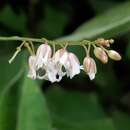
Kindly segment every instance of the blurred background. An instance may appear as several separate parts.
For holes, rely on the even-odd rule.
[[[0,130],[130,130],[130,4],[129,0],[53,0],[0,0],[0,36],[15,36],[28,37],[41,38],[43,37],[52,40],[56,39],[71,40],[78,40],[87,39],[92,40],[103,37],[108,39],[111,38],[115,39],[115,43],[110,47],[119,52],[122,56],[122,60],[118,62],[114,62],[110,59],[108,64],[104,65],[96,59],[98,72],[94,80],[90,81],[87,75],[81,72],[81,74],[76,76],[71,80],[65,77],[63,78],[61,82],[52,84],[48,81],[33,81],[27,78],[27,71],[26,71],[28,59],[28,55],[26,51],[21,52],[16,59],[11,65],[8,64],[8,60],[12,55],[20,42],[8,41],[0,41]],[[69,47],[68,50],[74,52],[78,57],[81,63],[81,65],[85,54],[82,47],[73,46],[75,47]]]

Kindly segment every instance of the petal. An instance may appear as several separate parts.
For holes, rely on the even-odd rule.
[[[55,63],[53,59],[49,59],[47,63],[46,63],[44,67],[45,67],[46,73],[46,79],[53,83],[54,82],[59,82],[65,74],[63,73],[61,69],[62,67],[60,64],[56,63]]]
[[[68,60],[66,64],[65,65],[65,66],[67,73],[67,77],[68,75],[71,79],[72,78],[76,75],[80,73],[80,64],[78,59],[75,54],[71,53],[69,53],[68,58]]]
[[[95,73],[93,72],[89,73],[88,74],[88,75],[91,81],[92,80],[95,78]]]
[[[36,65],[37,69],[41,68],[43,65],[43,64],[47,62],[48,58],[51,58],[52,51],[50,46],[47,44],[43,44],[39,46],[37,50],[36,57]]]
[[[30,78],[35,79],[36,79],[36,68],[35,64],[36,58],[35,56],[30,56],[29,59],[28,63],[29,65],[29,71],[27,76]]]
[[[56,62],[57,63],[58,62],[63,65],[67,62],[68,57],[68,53],[65,49],[61,49],[57,51],[56,52],[53,57],[55,63]]]
[[[93,59],[90,57],[85,57],[83,62],[84,70],[88,75],[91,81],[92,80],[95,78],[95,74],[97,73],[96,63],[95,63],[94,59]]]

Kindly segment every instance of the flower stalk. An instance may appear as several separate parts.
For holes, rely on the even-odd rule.
[[[59,46],[64,45],[65,46],[67,42],[69,46],[72,45],[78,45],[91,43],[92,45],[93,42],[87,40],[77,41],[71,41],[67,40],[69,41],[64,40],[66,41],[54,40],[49,40],[45,38],[34,38],[22,37],[16,36],[13,36],[9,37],[0,37],[0,41],[20,41],[24,42],[22,41],[37,43],[45,43],[46,42],[50,45],[55,45],[53,44],[57,45],[61,45]]]
[[[9,61],[9,63],[13,63],[12,62],[24,46],[28,51],[30,55],[28,62],[29,68],[28,77],[32,79],[43,79],[48,80],[53,83],[53,82],[57,82],[61,81],[62,77],[66,76],[72,79],[75,75],[79,74],[82,69],[89,76],[90,80],[94,79],[97,72],[97,68],[95,60],[91,56],[92,49],[95,56],[95,58],[99,59],[102,63],[106,64],[108,62],[108,58],[117,61],[121,60],[121,57],[119,53],[114,50],[110,50],[107,48],[111,46],[110,45],[114,43],[114,39],[108,39],[100,38],[94,41],[85,40],[77,41],[72,41],[48,40],[45,38],[37,39],[39,38],[31,38],[14,36],[10,37],[0,37],[0,41],[20,41],[22,42],[20,46],[16,48],[16,50],[12,57]],[[68,51],[68,46],[73,46],[71,45],[76,45],[81,46],[83,47],[86,53],[86,55],[83,61],[83,64],[80,64],[80,62],[77,56],[73,53]],[[37,49],[35,52],[34,42],[35,43],[41,43],[41,44]],[[56,51],[56,46],[60,46],[61,48],[57,50]]]

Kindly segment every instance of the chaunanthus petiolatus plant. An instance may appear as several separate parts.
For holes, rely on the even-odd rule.
[[[85,40],[79,41],[51,41],[44,38],[40,39],[27,38],[15,37],[11,37],[9,38],[4,38],[1,40],[14,40],[23,41],[22,43],[17,49],[13,56],[9,61],[9,63],[11,63],[19,52],[20,52],[22,47],[26,47],[30,54],[29,58],[28,59],[29,71],[27,76],[33,80],[38,79],[42,80],[44,79],[49,81],[53,83],[53,82],[57,82],[61,81],[62,77],[65,76],[69,77],[71,79],[76,75],[80,73],[81,69],[82,70],[89,76],[90,80],[94,79],[97,72],[97,69],[95,61],[90,55],[90,51],[94,53],[95,57],[100,60],[105,65],[108,61],[108,57],[113,60],[117,61],[121,60],[121,57],[119,53],[113,50],[109,50],[110,45],[114,43],[114,39],[106,40],[102,38],[92,41]],[[73,45],[78,45],[82,46],[86,53],[86,55],[83,61],[84,62],[80,64],[78,57],[73,53],[68,51],[67,48]],[[33,42],[39,42],[43,43],[37,48],[36,52],[34,47]],[[56,46],[61,46],[60,50],[56,50]]]

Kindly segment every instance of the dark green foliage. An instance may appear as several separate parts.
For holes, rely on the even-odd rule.
[[[0,42],[0,118],[0,130],[130,130],[130,74],[130,36],[129,32],[130,28],[130,2],[121,0],[84,0],[80,1],[68,0],[70,1],[56,0],[52,1],[48,0],[43,1],[41,0],[30,0],[22,1],[24,0],[14,1],[9,0],[4,2],[0,1],[0,36],[10,36],[14,35],[30,37],[45,37],[49,39],[70,40],[93,39],[102,37],[109,38],[115,38],[115,44],[111,47],[122,54],[123,60],[119,62],[113,62],[110,60],[108,64],[104,65],[97,60],[97,63],[98,72],[94,81],[89,81],[88,76],[82,73],[71,80],[65,78],[59,83],[52,84],[47,81],[39,82],[31,80],[27,78],[27,61],[28,54],[23,51],[19,54],[15,61],[10,65],[8,63],[9,58],[11,57],[16,47],[21,43],[11,42]],[[76,54],[82,63],[85,54],[82,47],[76,47],[68,47],[68,49]]]

